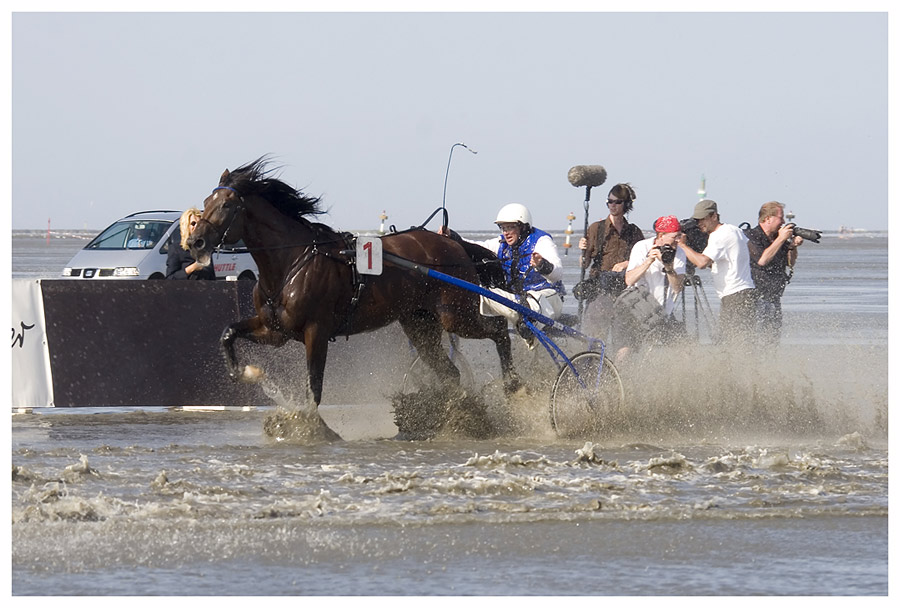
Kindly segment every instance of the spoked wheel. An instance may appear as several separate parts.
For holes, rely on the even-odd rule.
[[[439,386],[438,376],[418,354],[410,365],[403,377],[400,389],[401,394],[416,393]],[[460,372],[460,384],[463,389],[470,390],[474,388],[475,384],[473,371],[460,350],[457,348],[453,348],[450,356],[451,360]]]
[[[610,360],[595,352],[587,351],[571,357],[571,366],[565,365],[561,368],[552,387],[550,401],[551,424],[560,437],[573,437],[589,435],[601,430],[609,417],[624,405],[624,389],[618,372]]]

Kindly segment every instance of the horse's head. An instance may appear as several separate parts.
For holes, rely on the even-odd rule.
[[[206,266],[210,263],[212,250],[223,244],[233,244],[242,238],[245,213],[245,201],[239,192],[233,188],[223,185],[230,175],[227,168],[220,180],[220,185],[204,200],[203,213],[188,242],[192,257],[202,265]]]

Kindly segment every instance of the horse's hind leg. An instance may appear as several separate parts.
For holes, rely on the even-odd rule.
[[[460,383],[460,373],[441,344],[443,329],[434,314],[426,311],[418,311],[409,317],[400,321],[403,330],[416,349],[417,353],[436,374],[444,388],[457,388]]]
[[[521,386],[522,382],[519,376],[514,370],[510,336],[507,330],[507,323],[505,317],[488,317],[484,318],[495,326],[489,337],[495,344],[501,366],[501,371],[504,384],[504,388],[507,393],[513,392]]]
[[[508,330],[506,317],[500,316],[485,316],[480,314],[476,316],[465,316],[444,318],[449,320],[445,326],[448,330],[466,338],[477,339],[489,339],[494,342],[500,362],[504,389],[507,393],[511,393],[521,388],[522,382],[514,368],[510,336]]]

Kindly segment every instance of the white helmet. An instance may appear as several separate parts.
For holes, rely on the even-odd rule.
[[[496,224],[505,223],[512,223],[516,222],[531,225],[532,221],[531,213],[524,205],[517,203],[510,203],[501,208],[498,213],[495,222]]]

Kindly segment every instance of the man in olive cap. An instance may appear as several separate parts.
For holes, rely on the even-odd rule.
[[[748,239],[742,230],[736,226],[720,222],[716,201],[705,199],[696,204],[692,218],[696,219],[700,230],[708,235],[708,243],[702,253],[693,250],[682,237],[677,244],[685,253],[688,260],[698,268],[710,267],[715,289],[720,301],[719,336],[721,341],[750,340],[755,332],[755,287],[751,273]]]

